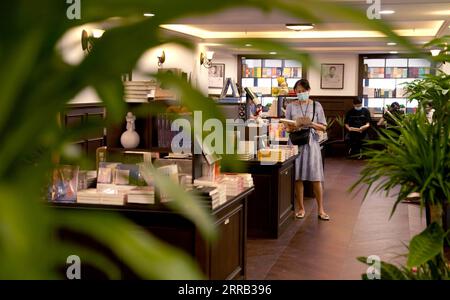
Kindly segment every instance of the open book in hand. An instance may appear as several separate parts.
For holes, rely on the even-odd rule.
[[[293,125],[296,125],[296,121],[291,120],[287,119],[280,119],[279,122],[281,123]]]

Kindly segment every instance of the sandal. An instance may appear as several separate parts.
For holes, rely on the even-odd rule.
[[[329,221],[330,219],[329,215],[325,214],[319,214],[318,217],[319,219],[325,221]]]
[[[305,216],[305,211],[301,212],[299,212],[295,214],[295,218],[299,219],[303,219]]]

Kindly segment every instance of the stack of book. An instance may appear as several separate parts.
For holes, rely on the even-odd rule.
[[[226,195],[229,196],[235,196],[241,193],[244,189],[244,181],[243,177],[236,175],[228,174],[224,174],[218,181],[226,186]]]
[[[185,191],[189,191],[193,190],[192,177],[191,175],[184,174],[180,174],[179,176],[179,180],[180,184],[184,189]]]
[[[135,187],[137,188],[131,190],[126,193],[126,203],[135,204],[155,204],[155,197],[154,188],[152,187]]]
[[[194,179],[194,185],[196,188],[209,187],[217,188],[218,192],[219,205],[226,203],[227,199],[227,192],[226,185],[219,182],[215,182],[207,180],[204,179],[204,178]]]
[[[148,102],[148,98],[150,98],[153,90],[154,92],[155,86],[151,81],[126,81],[122,84],[124,84],[124,98],[126,102],[135,102],[137,103]]]
[[[282,162],[286,160],[287,156],[286,152],[281,149],[261,149],[259,150],[258,151],[258,160],[264,162]]]
[[[197,198],[200,202],[201,205],[211,210],[213,210],[220,206],[220,200],[219,189],[215,187],[199,186],[200,187],[196,187],[195,191],[196,191],[198,195]]]
[[[246,189],[250,188],[254,186],[253,178],[251,174],[249,173],[238,173],[237,175],[243,178],[243,188]]]
[[[251,160],[254,158],[254,154],[249,153],[245,153],[243,154],[237,154],[237,158],[240,160],[246,161]]]
[[[238,147],[237,158],[240,160],[245,160],[245,161],[253,159],[255,155],[255,142],[253,141],[239,141]]]
[[[298,154],[298,148],[297,146],[289,145],[270,145],[271,149],[278,149],[282,151],[283,152],[282,157],[284,157],[286,159]]]
[[[100,192],[96,189],[87,189],[78,191],[77,198],[77,203],[88,204],[95,204],[116,205],[124,205],[125,201],[125,193],[119,192],[118,191],[112,192]]]

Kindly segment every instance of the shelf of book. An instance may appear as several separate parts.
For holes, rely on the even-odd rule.
[[[425,59],[415,58],[408,58],[390,55],[378,54],[372,55],[360,55],[360,79],[359,96],[363,101],[364,106],[377,113],[383,113],[386,107],[393,102],[398,102],[408,113],[414,112],[417,106],[417,101],[408,102],[404,86],[408,83],[425,76],[433,72],[433,66],[431,62]]]
[[[278,77],[284,77],[288,86],[292,88],[297,81],[305,77],[305,70],[301,63],[292,60],[280,59],[256,56],[239,56],[238,61],[239,65],[238,70],[238,80],[242,87],[243,88],[247,87],[252,89],[258,96],[267,97],[271,97],[273,94],[273,88],[279,87]],[[271,104],[271,101],[266,102]]]

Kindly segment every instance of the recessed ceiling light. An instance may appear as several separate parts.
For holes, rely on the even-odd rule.
[[[301,24],[286,24],[286,28],[296,31],[299,31],[310,30],[314,28],[314,24],[310,23],[303,23]]]
[[[144,13],[144,16],[147,17],[152,17],[156,15],[152,13],[151,13]]]
[[[393,42],[388,42],[387,45],[389,46],[393,46],[397,45],[397,43]]]
[[[245,44],[246,47],[251,47],[253,45],[251,44]]]
[[[433,11],[428,13],[428,14],[435,15],[445,15],[449,16],[450,14],[450,10],[440,10],[438,11]]]
[[[276,52],[271,52],[268,54],[275,55],[278,53]]]
[[[390,51],[390,54],[398,54],[398,51]]]
[[[381,13],[379,14],[386,14],[384,15],[393,14],[396,12],[392,10],[383,10],[379,12]]]

